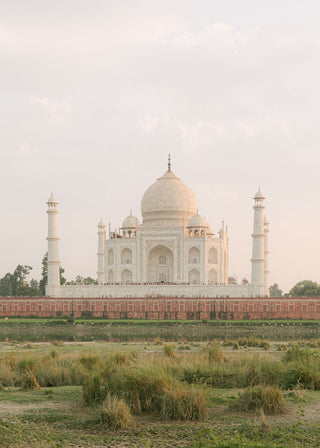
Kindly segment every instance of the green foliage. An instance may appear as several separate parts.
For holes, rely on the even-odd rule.
[[[133,417],[131,413],[130,408],[124,400],[114,396],[108,395],[106,399],[102,404],[100,408],[100,419],[102,424],[113,430],[126,429],[133,424]]]
[[[320,295],[320,285],[317,283],[309,280],[305,280],[296,284],[289,292],[290,295],[300,297],[319,297]]]
[[[91,354],[88,355],[84,355],[79,358],[79,362],[89,370],[91,370],[100,363],[100,358]]]
[[[101,403],[105,398],[106,394],[105,390],[101,387],[101,381],[99,375],[94,375],[96,376],[90,377],[83,383],[82,392],[83,401],[84,401],[86,405],[90,406],[94,406]]]
[[[276,283],[272,285],[269,288],[270,293],[270,297],[282,297],[283,293],[284,292],[280,289],[278,284]]]
[[[284,362],[301,361],[306,361],[310,359],[310,358],[315,356],[312,350],[308,347],[301,346],[298,344],[294,344],[287,350],[283,358]]]
[[[0,296],[39,296],[40,292],[36,280],[32,279],[29,285],[26,279],[33,267],[26,265],[18,265],[15,269],[13,273],[7,273],[0,281]]]
[[[46,290],[46,286],[48,282],[48,253],[46,252],[42,260],[42,266],[41,279],[39,283],[39,288],[41,295],[45,296]],[[60,284],[62,285],[66,283],[66,279],[63,275],[65,271],[60,265],[59,271],[60,273]]]
[[[284,412],[284,404],[283,395],[280,389],[276,387],[272,386],[260,386],[249,387],[240,393],[238,398],[236,400],[232,405],[235,408],[239,410],[249,411],[254,410],[256,411],[262,409],[264,413],[269,414],[278,414]]]

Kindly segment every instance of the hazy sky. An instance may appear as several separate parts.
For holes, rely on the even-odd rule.
[[[320,2],[307,0],[156,0],[27,0],[0,0],[0,148],[1,190],[0,277],[20,263],[34,266],[33,277],[40,278],[41,260],[46,250],[47,215],[46,202],[52,190],[59,203],[60,258],[69,280],[78,274],[96,276],[97,226],[100,217],[118,228],[131,209],[140,217],[140,201],[145,190],[166,171],[168,153],[172,153],[174,173],[193,189],[198,199],[199,209],[217,234],[222,218],[228,224],[230,239],[229,272],[238,274],[238,279],[250,275],[253,196],[260,185],[266,197],[266,211],[270,224],[270,281],[279,283],[285,291],[302,279],[319,281],[320,223]]]

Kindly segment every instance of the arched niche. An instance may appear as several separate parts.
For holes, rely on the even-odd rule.
[[[108,283],[113,283],[114,281],[114,275],[113,270],[109,270],[108,273]]]
[[[194,285],[199,284],[200,284],[200,273],[197,269],[193,269],[189,271],[188,278],[189,283]]]
[[[211,264],[217,264],[218,262],[218,254],[216,248],[213,247],[209,250],[208,261]]]
[[[167,283],[173,281],[173,254],[171,250],[165,246],[160,244],[150,250],[148,254],[147,261],[147,281],[153,283],[155,282],[160,283]]]
[[[189,250],[188,255],[188,263],[191,264],[199,264],[200,262],[200,252],[199,248],[193,247]]]
[[[108,252],[108,264],[111,265],[114,263],[114,253],[112,249],[109,249]]]
[[[132,251],[130,249],[126,248],[121,251],[121,263],[122,265],[127,264],[132,264]]]
[[[121,276],[121,283],[125,283],[127,284],[132,283],[132,272],[130,270],[126,269],[122,271]]]
[[[208,274],[208,283],[211,284],[216,284],[217,282],[217,271],[215,269],[211,269]]]

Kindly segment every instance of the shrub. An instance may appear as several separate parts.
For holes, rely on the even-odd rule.
[[[117,397],[113,397],[109,394],[107,398],[103,403],[100,409],[100,419],[102,423],[113,430],[124,429],[130,426],[133,422],[133,418],[129,407],[125,401]]]
[[[163,344],[164,351],[167,356],[171,358],[176,358],[176,353],[175,355],[174,347],[173,345],[165,344],[164,346]]]
[[[36,389],[40,387],[35,376],[32,372],[26,372],[22,379],[22,385],[23,389]]]
[[[24,357],[18,362],[17,366],[19,371],[22,372],[32,371],[35,369],[37,361],[35,357]]]
[[[54,341],[53,340],[52,345],[59,346],[63,346],[64,345],[63,341],[59,340],[61,341]]]
[[[84,355],[79,358],[79,362],[87,369],[90,370],[95,366],[101,361],[99,356],[95,356],[91,354],[87,355]]]
[[[210,361],[221,362],[221,361],[225,361],[225,356],[224,358],[223,352],[220,346],[221,345],[210,345],[208,348],[208,357]]]
[[[284,381],[284,385],[288,388],[296,386],[302,387],[306,389],[313,390],[320,390],[320,359],[313,357],[305,359],[303,357],[299,360],[294,362],[289,363]]]
[[[290,347],[286,352],[283,358],[284,361],[287,362],[298,361],[302,361],[300,360],[306,361],[315,356],[314,355],[314,354],[310,348],[301,346],[296,344]]]
[[[239,387],[244,387],[258,385],[271,385],[278,386],[282,385],[286,372],[284,364],[278,361],[262,356],[256,356],[248,359],[245,357],[234,362],[232,368],[234,372],[237,372],[237,376],[236,380]]]
[[[207,398],[205,392],[194,388],[187,388],[180,385],[174,389],[166,390],[161,397],[160,402],[160,407],[159,412],[161,416],[173,420],[199,420],[207,417]]]
[[[105,398],[106,394],[104,389],[102,389],[100,381],[100,377],[96,375],[96,376],[88,378],[83,384],[82,391],[82,396],[84,401],[86,405],[91,406],[97,405],[98,404],[102,402]]]
[[[142,411],[155,411],[159,409],[159,399],[166,390],[176,387],[179,383],[171,376],[159,365],[153,366],[128,367],[124,369],[122,368],[110,375],[107,386],[108,392],[112,395],[116,395],[124,399],[128,403],[135,414],[138,414]]]
[[[117,352],[112,356],[111,360],[113,363],[121,365],[122,364],[129,364],[130,362],[130,357],[127,353]]]
[[[240,393],[238,399],[232,404],[236,409],[248,411],[253,410],[258,410],[262,409],[265,413],[270,414],[278,414],[284,411],[284,404],[283,397],[282,393],[279,388],[270,386],[263,386],[259,385],[261,386],[250,387],[246,389]]]
[[[239,344],[236,340],[233,344],[233,348],[237,350],[241,349],[240,348]]]
[[[51,350],[50,354],[51,358],[56,358],[58,357],[58,353],[57,350],[53,349],[54,350]]]

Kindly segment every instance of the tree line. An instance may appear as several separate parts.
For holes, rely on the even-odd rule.
[[[41,296],[45,296],[46,291],[45,290],[47,284],[48,274],[48,254],[46,253],[42,260],[42,269],[40,282],[33,278],[29,281],[28,279],[33,268],[28,265],[23,265],[19,264],[14,270],[13,273],[7,272],[0,280],[0,296],[29,296],[34,297]],[[65,270],[60,265],[60,284],[65,285],[96,284],[96,280],[90,277],[76,276],[75,280],[67,281],[64,275]]]

